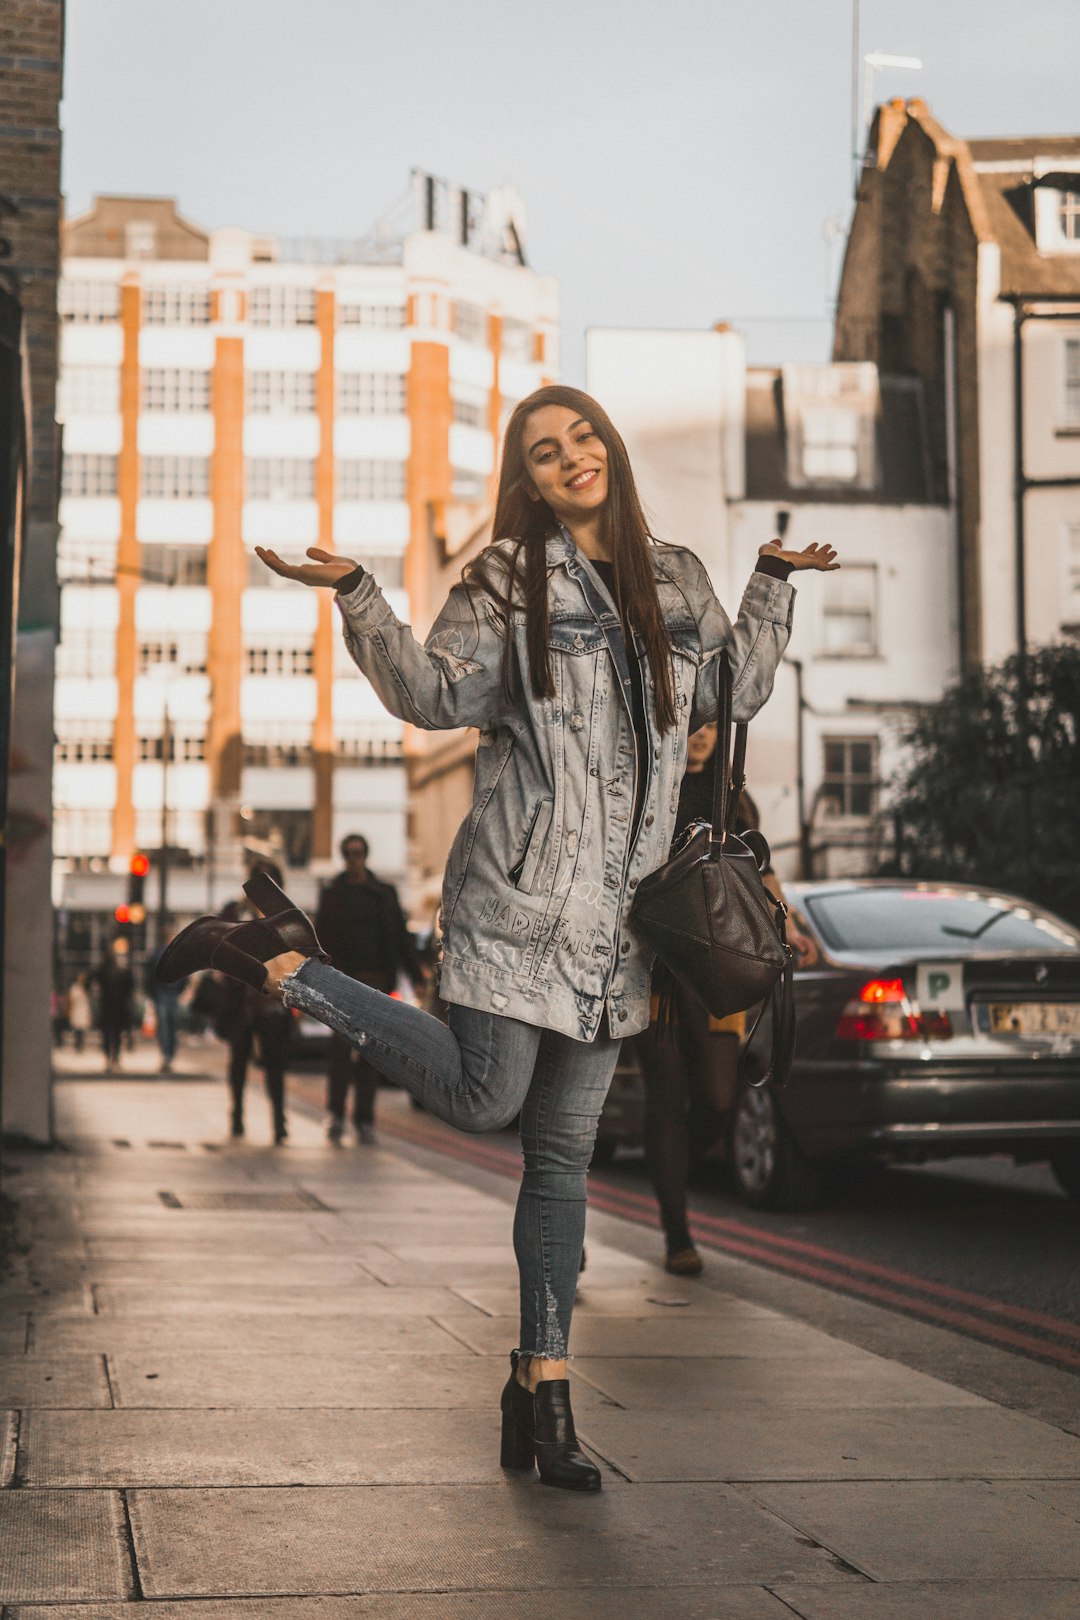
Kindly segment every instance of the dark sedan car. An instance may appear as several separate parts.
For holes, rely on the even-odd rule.
[[[1008,1153],[1019,1161],[1048,1158],[1064,1191],[1080,1199],[1080,931],[1029,902],[974,886],[868,880],[791,883],[785,891],[798,920],[820,945],[820,961],[796,975],[797,1049],[787,1086],[780,1091],[740,1086],[731,1122],[732,1169],[744,1199],[757,1206],[808,1207],[818,1200],[831,1167],[859,1160],[922,1160],[959,1154]]]

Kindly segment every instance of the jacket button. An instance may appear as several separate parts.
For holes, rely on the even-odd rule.
[[[622,954],[627,954],[630,949],[630,941],[624,939],[621,943],[620,949]]]
[[[635,878],[631,878],[628,885],[630,889],[635,889],[638,885],[638,880],[635,876]]]
[[[645,825],[648,827],[654,825],[655,818],[653,814],[648,814],[645,818]]]
[[[626,1020],[627,1014],[624,1009],[620,1008],[616,1013],[617,1021],[622,1022]]]

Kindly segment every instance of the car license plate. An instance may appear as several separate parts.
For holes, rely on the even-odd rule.
[[[988,1007],[990,1032],[999,1035],[1037,1036],[1080,1035],[1080,1003],[1031,1002],[1027,1003],[990,1003]]]

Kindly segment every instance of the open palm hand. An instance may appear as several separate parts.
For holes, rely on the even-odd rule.
[[[358,566],[353,560],[337,556],[319,547],[309,547],[306,554],[313,562],[295,565],[287,563],[273,551],[256,545],[255,551],[259,558],[273,571],[281,576],[309,586],[333,588]]]
[[[773,541],[759,548],[759,556],[771,556],[789,564],[795,570],[805,570],[834,571],[841,566],[836,560],[836,549],[827,544],[812,543],[801,551],[784,549],[779,541]]]

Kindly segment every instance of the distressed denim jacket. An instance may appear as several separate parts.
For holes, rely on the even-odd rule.
[[[719,650],[727,648],[734,675],[734,718],[748,721],[767,700],[790,632],[795,590],[786,582],[755,571],[733,625],[719,605],[701,560],[685,548],[656,544],[653,555],[659,597],[673,649],[677,724],[664,735],[655,727],[653,678],[643,657],[648,776],[637,801],[638,752],[632,719],[629,665],[619,614],[601,579],[564,530],[548,541],[550,636],[555,696],[537,699],[528,676],[524,611],[515,605],[509,616],[479,587],[455,586],[423,646],[396,617],[370,575],[339,599],[348,650],[390,712],[424,729],[479,728],[473,806],[452,843],[443,885],[441,995],[451,1003],[490,1011],[591,1041],[606,1017],[611,1035],[628,1036],[648,1027],[652,954],[635,933],[630,914],[638,883],[669,856],[689,732],[717,716]],[[509,627],[515,668],[511,697],[503,692],[503,646]]]

